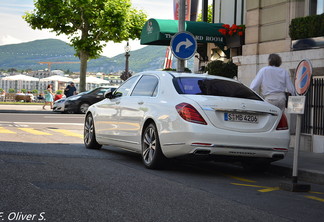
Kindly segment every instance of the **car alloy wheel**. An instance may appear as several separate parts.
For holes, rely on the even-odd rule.
[[[80,113],[85,114],[87,111],[90,105],[87,103],[83,103],[81,104],[79,109]]]
[[[93,118],[91,114],[88,114],[86,117],[85,123],[84,126],[84,143],[86,147],[86,148],[93,149],[99,149],[103,146],[96,141],[95,130]]]
[[[161,150],[158,134],[157,130],[155,125],[151,123],[145,128],[144,133],[142,136],[142,156],[143,162],[146,167],[150,169],[157,169],[162,167],[165,160],[165,158]]]

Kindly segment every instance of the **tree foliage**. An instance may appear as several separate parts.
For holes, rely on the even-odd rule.
[[[238,75],[237,74],[238,69],[236,64],[235,64],[231,61],[225,63],[225,62],[218,60],[216,60],[209,63],[208,64],[206,68],[206,71],[208,71],[208,74],[213,75],[221,76],[229,78],[233,78]]]
[[[212,19],[213,17],[213,5],[208,5],[208,9],[207,14],[208,12],[207,17],[207,22],[209,23],[213,23]],[[198,21],[200,22],[203,21],[202,14],[202,12],[198,14],[197,22]]]
[[[35,9],[31,12],[27,12],[23,17],[33,29],[48,29],[54,32],[58,35],[64,34],[68,36],[70,43],[76,51],[76,54],[79,58],[81,63],[80,68],[80,91],[85,91],[85,81],[87,66],[87,61],[90,59],[98,58],[102,52],[102,50],[108,41],[121,42],[130,39],[140,38],[141,30],[146,20],[146,14],[140,10],[132,8],[130,0],[35,0]]]

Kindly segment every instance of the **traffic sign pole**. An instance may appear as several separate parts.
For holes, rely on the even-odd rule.
[[[304,58],[298,65],[296,70],[295,83],[295,88],[298,96],[290,96],[288,100],[288,113],[293,114],[297,114],[296,128],[295,139],[294,156],[293,161],[292,184],[282,183],[280,186],[281,189],[289,191],[298,192],[308,192],[310,189],[310,185],[306,184],[298,184],[298,161],[300,144],[301,124],[302,120],[302,116],[304,113],[305,99],[305,95],[307,92],[311,81],[312,71],[312,66],[310,61]]]
[[[302,116],[301,114],[297,114],[296,126],[295,141],[294,157],[293,160],[293,167],[292,180],[293,184],[297,184],[298,182],[298,161],[299,155],[300,141],[301,123]]]
[[[185,31],[185,0],[180,0],[179,14],[178,27],[178,32],[182,32]],[[185,60],[181,59],[178,58],[177,63],[177,72],[184,72],[185,66]]]

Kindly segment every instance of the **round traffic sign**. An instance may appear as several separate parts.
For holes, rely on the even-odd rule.
[[[171,49],[173,53],[176,58],[184,60],[189,59],[194,55],[197,49],[197,43],[195,38],[191,33],[187,32],[179,32],[172,37],[171,42]]]
[[[306,59],[303,59],[298,65],[296,70],[295,83],[295,88],[298,95],[305,95],[310,85],[312,73],[312,66],[310,61]]]

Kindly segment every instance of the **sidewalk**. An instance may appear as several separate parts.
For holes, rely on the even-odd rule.
[[[28,112],[32,111],[35,112],[49,112],[53,113],[53,111],[51,110],[49,105],[46,105],[45,110],[42,108],[44,104],[42,103],[38,104],[40,105],[32,105],[24,104],[14,105],[0,104],[0,112],[3,111],[25,112],[25,111]]]
[[[311,183],[320,184],[324,184],[324,153],[315,153],[303,151],[299,151],[298,166],[298,181],[302,181]],[[289,151],[284,159],[272,163],[271,172],[274,172],[278,174],[290,177],[292,176],[294,149],[289,149]]]
[[[299,151],[298,168],[298,180],[301,181],[318,184],[324,184],[324,153],[315,153],[303,151]],[[292,175],[293,162],[294,150],[290,149],[286,156],[283,160],[277,161],[272,163],[272,168],[271,166],[270,171],[284,176],[291,177]],[[17,112],[33,112],[54,113],[47,105],[46,110],[42,110],[42,104],[38,105],[4,105],[0,104],[0,112],[6,111],[7,112],[11,110]]]

